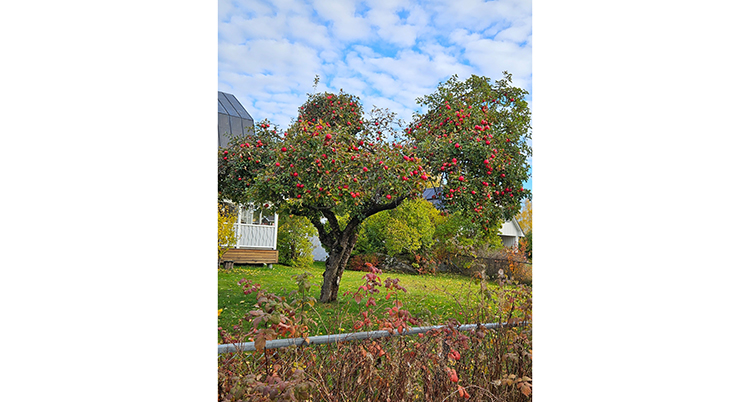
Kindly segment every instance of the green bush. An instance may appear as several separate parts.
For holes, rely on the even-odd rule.
[[[525,237],[520,239],[519,243],[523,246],[525,251],[526,256],[530,261],[532,258],[532,233],[530,230],[525,236]]]
[[[237,239],[234,228],[237,218],[237,211],[231,204],[219,202],[218,207],[218,260],[220,261],[225,252],[236,245]]]
[[[501,237],[497,235],[503,222],[497,222],[490,232],[485,232],[475,224],[467,217],[459,212],[448,215],[441,215],[436,221],[435,240],[435,244],[433,248],[433,253],[436,258],[440,260],[446,260],[458,255],[474,256],[479,248],[500,250],[504,248]]]
[[[279,255],[279,263],[297,267],[308,267],[312,265],[313,261],[313,247],[311,237],[317,234],[315,227],[311,224],[307,218],[293,215],[284,214],[279,216],[278,240],[277,244]]]
[[[381,253],[390,255],[413,254],[422,253],[430,250],[434,244],[435,230],[435,219],[439,218],[439,213],[430,202],[422,199],[404,201],[400,206],[395,209],[381,212],[372,216],[365,221],[360,229],[358,240],[354,250],[354,254],[362,254]]]

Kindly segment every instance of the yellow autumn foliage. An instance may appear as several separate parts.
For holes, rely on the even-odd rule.
[[[521,228],[526,235],[532,232],[532,204],[530,200],[526,199],[523,206],[521,212],[517,216],[517,220]]]
[[[236,210],[233,210],[228,204],[222,203],[218,203],[218,258],[220,259],[227,250],[235,246],[237,241],[234,226],[237,219],[237,215]]]

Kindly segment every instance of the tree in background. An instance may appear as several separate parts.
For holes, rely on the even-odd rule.
[[[297,267],[309,267],[313,262],[313,245],[311,239],[316,233],[315,227],[304,217],[285,214],[279,214],[278,243],[279,260],[281,263]]]
[[[473,76],[462,83],[455,77],[440,86],[435,93],[417,101],[428,111],[418,115],[401,138],[398,132],[400,126],[393,113],[375,108],[368,118],[364,117],[359,99],[343,92],[311,94],[300,108],[298,117],[285,133],[266,122],[258,123],[255,133],[232,140],[228,148],[219,152],[219,191],[222,196],[240,202],[254,201],[287,208],[293,215],[307,217],[317,230],[320,241],[329,253],[323,278],[320,302],[337,300],[339,282],[357,239],[360,226],[368,217],[396,207],[408,198],[420,198],[426,182],[438,179],[446,186],[442,198],[451,212],[463,211],[478,231],[489,232],[492,224],[513,217],[520,208],[520,200],[528,195],[521,183],[528,178],[528,147],[530,111],[523,98],[526,92],[510,85],[510,74],[492,84],[488,78]]]
[[[526,198],[523,208],[517,217],[517,220],[521,228],[524,233],[525,237],[520,240],[520,242],[524,247],[527,259],[532,259],[532,204],[531,200],[527,199]]]
[[[532,203],[530,199],[526,199],[522,209],[519,213],[516,218],[524,234],[531,233],[532,229]]]

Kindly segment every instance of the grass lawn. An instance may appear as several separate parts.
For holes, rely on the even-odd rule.
[[[402,308],[408,310],[427,325],[442,324],[449,318],[454,318],[465,324],[461,317],[466,317],[479,300],[477,293],[480,287],[476,280],[455,274],[421,275],[411,275],[383,272],[380,276],[382,283],[387,278],[399,279],[399,284],[407,289],[406,293],[400,291],[394,294],[403,304]],[[313,266],[306,269],[301,269],[275,264],[273,268],[254,266],[235,267],[231,272],[218,270],[218,309],[223,309],[218,320],[218,325],[226,329],[232,328],[248,311],[253,310],[256,301],[255,294],[244,295],[237,283],[242,278],[261,285],[265,289],[280,296],[289,296],[290,292],[297,289],[297,285],[293,277],[306,271],[312,273],[310,295],[317,299],[320,295],[320,288],[325,267],[324,262],[315,262]],[[366,310],[365,305],[366,298],[358,305],[350,295],[344,295],[348,291],[355,293],[364,282],[364,272],[345,271],[342,277],[337,302],[326,304],[316,303],[310,316],[319,324],[311,329],[311,335],[319,335],[346,332],[354,332],[352,326],[356,318],[361,318],[360,313]],[[381,286],[380,291],[375,297],[378,305],[371,310],[379,316],[388,308],[392,307],[394,298],[385,299],[389,291]],[[489,290],[499,290],[499,285],[492,283],[488,283]],[[486,317],[485,322],[496,322],[498,317]],[[249,323],[244,324],[249,329]]]

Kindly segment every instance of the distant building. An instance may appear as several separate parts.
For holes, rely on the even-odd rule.
[[[218,147],[223,148],[227,146],[231,138],[234,137],[247,134],[254,131],[254,120],[234,95],[218,91]]]
[[[237,245],[225,253],[221,260],[229,260],[235,263],[278,263],[277,238],[277,226],[278,216],[264,208],[251,205],[237,205],[238,220],[234,225],[235,232],[238,237]],[[254,123],[253,119],[234,95],[218,91],[218,148],[226,147],[232,137],[244,135],[254,131]]]

